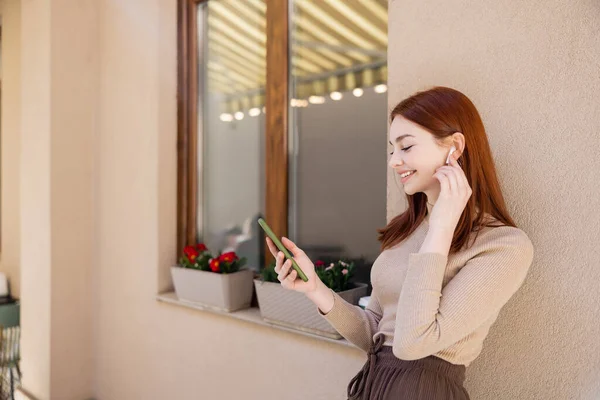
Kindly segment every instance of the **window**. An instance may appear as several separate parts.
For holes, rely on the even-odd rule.
[[[375,229],[385,225],[386,196],[387,90],[387,0],[293,0],[180,0],[179,69],[178,248],[201,239],[213,250],[231,249],[248,258],[250,267],[257,269],[264,264],[264,240],[255,219],[263,216],[278,234],[289,236],[314,257],[363,257],[372,262],[379,249]]]

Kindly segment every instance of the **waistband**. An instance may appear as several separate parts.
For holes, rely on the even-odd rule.
[[[383,345],[385,339],[385,335],[378,335],[368,352],[368,357],[367,361],[359,373],[350,381],[347,392],[349,400],[353,400],[360,399],[363,392],[366,386],[368,379],[372,377],[375,364],[389,367],[408,370],[413,369],[424,369],[436,372],[453,381],[460,386],[464,384],[466,367],[463,365],[456,365],[435,356],[431,356],[416,360],[402,360],[397,358],[392,351],[392,347]]]
[[[399,359],[393,354],[391,346],[385,346],[385,344],[377,354],[377,364],[383,366],[402,369],[416,369],[420,368],[430,370],[438,373],[454,381],[460,385],[464,384],[466,367],[463,365],[458,365],[454,364],[435,356],[430,356],[416,360],[403,360]]]

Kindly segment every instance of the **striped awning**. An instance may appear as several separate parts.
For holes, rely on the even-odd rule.
[[[292,76],[296,85],[295,97],[301,98],[333,91],[372,86],[387,82],[387,0],[293,0],[291,14]],[[209,0],[206,32],[208,40],[207,70],[209,91],[240,99],[241,107],[260,106],[266,78],[266,5],[264,0]]]

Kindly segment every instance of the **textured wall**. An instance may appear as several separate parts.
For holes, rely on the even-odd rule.
[[[494,155],[504,194],[517,225],[530,235],[536,250],[533,266],[524,285],[502,312],[485,343],[483,354],[468,369],[468,388],[474,399],[498,400],[533,399],[600,399],[600,297],[598,289],[600,278],[598,240],[600,233],[599,194],[600,160],[600,2],[591,0],[561,1],[557,0],[516,2],[509,0],[466,1],[458,0],[423,2],[392,0],[390,4],[389,41],[390,106],[415,91],[434,85],[452,86],[470,96],[482,115]],[[388,189],[388,217],[395,215],[406,207],[390,174]]]
[[[21,59],[20,208],[21,332],[23,386],[40,399],[81,399],[91,397],[92,375],[92,306],[90,273],[95,265],[93,234],[93,165],[95,150],[93,140],[96,126],[98,61],[97,56],[97,13],[95,0],[78,1],[76,8],[71,2],[62,0],[41,0],[21,2]]]
[[[21,55],[20,42],[21,38],[20,5],[20,0],[2,0],[0,4],[0,13],[2,17],[2,82],[1,86],[2,100],[0,155],[1,164],[0,169],[1,174],[0,181],[0,219],[1,223],[0,238],[0,271],[8,276],[12,296],[20,297],[20,187],[19,183],[20,171],[20,144],[21,106],[20,102],[21,94]]]
[[[155,294],[170,285],[169,269],[175,249],[176,191],[176,0],[102,0],[100,4],[100,114],[98,138],[97,209],[97,238],[98,264],[94,272],[95,292],[94,324],[95,328],[95,396],[102,400],[141,399],[186,399],[342,400],[348,382],[366,360],[360,351],[227,318],[159,303],[154,298]]]
[[[417,90],[436,84],[451,85],[467,93],[480,109],[485,122],[507,200],[514,218],[537,246],[534,264],[523,288],[505,308],[485,343],[484,352],[468,370],[468,386],[474,400],[598,399],[600,376],[598,266],[599,205],[597,184],[599,178],[598,145],[600,70],[600,6],[594,1],[574,0],[567,7],[557,0],[517,2],[507,0],[412,2],[398,0],[390,2],[390,105]],[[174,0],[102,0],[98,5],[100,81],[94,176],[95,247],[93,305],[94,394],[100,399],[287,399],[344,399],[345,386],[366,358],[358,351],[221,317],[156,303],[153,295],[171,284],[168,271],[175,245],[176,191],[176,9]],[[388,181],[388,218],[406,207],[393,180]],[[50,354],[23,352],[24,363],[49,358]],[[44,119],[32,114],[25,128],[32,132]],[[29,329],[29,336],[45,333]]]

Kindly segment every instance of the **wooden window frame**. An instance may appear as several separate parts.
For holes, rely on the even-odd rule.
[[[198,47],[197,16],[196,10],[198,5],[209,0],[178,0],[178,80],[177,103],[178,110],[177,173],[177,246],[178,254],[185,245],[194,244],[198,239],[197,227],[199,222],[198,201],[201,197],[202,183],[198,173],[199,156],[197,150],[202,144],[203,133],[202,126],[202,99],[198,95],[201,91],[203,82],[199,82],[198,72],[204,60],[196,56]],[[265,104],[266,109],[265,154],[266,170],[265,217],[274,231],[283,236],[288,235],[288,130],[289,68],[289,0],[266,0],[266,34],[267,38]],[[272,259],[270,253],[266,252],[266,263]]]

